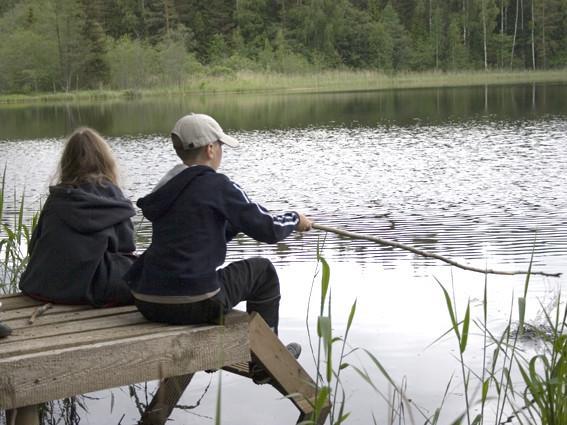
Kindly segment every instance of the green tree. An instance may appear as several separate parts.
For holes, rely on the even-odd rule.
[[[373,21],[377,22],[380,20],[381,10],[380,4],[380,0],[368,0],[368,12],[370,16]]]
[[[369,65],[382,70],[389,72],[394,69],[393,59],[394,53],[394,41],[390,34],[386,30],[384,24],[381,22],[374,22],[369,27]]]
[[[246,57],[248,54],[248,50],[244,39],[238,27],[237,27],[232,31],[231,43],[233,54],[243,57]]]
[[[467,60],[467,52],[463,43],[462,32],[462,17],[457,14],[452,14],[449,19],[449,23],[447,31],[446,67],[453,70],[462,69],[468,65]]]
[[[236,26],[234,15],[235,13],[235,0],[174,0],[178,21],[191,31],[194,37],[194,44],[193,51],[195,51],[200,61],[208,62],[208,53],[210,42],[215,34],[221,34],[226,40],[230,38],[232,32]]]
[[[148,39],[153,43],[157,43],[165,38],[170,36],[172,31],[176,29],[178,23],[178,19],[175,4],[173,0],[144,0],[145,4],[144,11],[144,20],[146,35]]]
[[[84,54],[86,42],[83,37],[83,30],[84,16],[82,6],[78,0],[54,0],[55,21],[54,23],[59,60],[60,72],[60,85],[66,92],[74,88],[79,88],[83,82],[80,77],[80,70],[83,69],[85,58]]]
[[[186,50],[183,42],[179,40],[174,42],[170,37],[156,46],[160,67],[161,83],[167,85],[173,84],[181,87],[186,79],[187,77],[191,59]]]
[[[410,28],[411,45],[409,57],[409,67],[414,70],[422,71],[427,69],[431,69],[435,67],[435,53],[436,51],[435,32],[431,31],[429,11],[430,0],[416,0],[416,5],[409,28]]]
[[[102,26],[99,21],[103,17],[95,7],[98,3],[83,0],[84,21],[82,34],[85,44],[83,64],[83,73],[85,82],[84,86],[92,88],[100,87],[109,80],[109,67],[105,59],[106,51],[106,37]]]
[[[270,42],[267,37],[264,40],[264,48],[259,52],[258,57],[259,62],[263,69],[269,71],[273,70],[275,59],[274,52]]]
[[[551,65],[566,65],[565,58],[567,47],[565,43],[567,30],[565,25],[567,14],[567,2],[564,0],[532,0],[534,16],[532,22],[534,26],[534,39],[535,61],[538,68],[546,69]]]
[[[242,37],[249,49],[253,52],[257,52],[263,49],[265,44],[264,40],[270,36],[268,13],[269,0],[238,0],[235,15],[235,21]]]
[[[209,63],[216,65],[222,64],[229,56],[229,52],[227,44],[224,38],[221,34],[215,34],[212,39],[209,45],[209,53],[208,55],[209,59]]]
[[[409,64],[410,50],[411,42],[406,30],[402,24],[395,9],[388,3],[382,12],[381,21],[385,32],[390,40],[391,47],[389,47],[392,56],[391,60],[392,68],[397,71],[407,68]]]
[[[341,63],[350,67],[359,68],[365,68],[369,66],[369,29],[372,22],[370,16],[366,13],[351,6],[345,4],[341,25],[336,27],[335,48],[340,58]]]
[[[325,66],[335,65],[339,62],[339,56],[335,47],[336,40],[341,31],[344,24],[343,17],[343,12],[347,6],[345,0],[311,0],[310,2],[299,5],[290,12],[289,16],[293,31],[291,32],[292,38],[296,44],[302,46],[306,55],[310,55],[313,61],[317,58],[318,62],[322,61]]]
[[[27,92],[49,90],[53,88],[58,77],[56,60],[57,54],[57,49],[53,40],[44,37],[29,30],[19,30],[9,34],[3,34],[0,49],[0,91],[7,92]]]
[[[125,36],[112,43],[106,54],[107,62],[110,67],[110,76],[111,86],[116,89],[134,89],[148,87],[156,84],[160,67],[158,53],[153,47],[139,40],[132,39],[128,36]]]

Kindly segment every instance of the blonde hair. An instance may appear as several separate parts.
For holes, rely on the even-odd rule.
[[[75,129],[67,141],[59,163],[58,172],[58,183],[66,185],[77,186],[81,184],[89,182],[102,184],[105,180],[118,185],[118,175],[117,166],[111,148],[101,136],[93,129],[86,127]]]

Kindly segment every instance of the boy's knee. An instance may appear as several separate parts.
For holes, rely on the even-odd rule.
[[[260,270],[264,273],[271,275],[275,275],[277,278],[277,272],[274,266],[270,260],[266,258],[260,257],[254,257],[247,260],[252,263],[254,268],[258,270]]]
[[[263,265],[267,279],[274,280],[279,287],[279,278],[275,267],[271,261],[267,259],[263,258],[259,259],[262,260]]]
[[[274,266],[271,261],[265,258],[258,257],[248,259],[251,265],[257,272],[256,276],[256,281],[266,288],[272,288],[271,292],[279,294],[280,288],[279,278],[276,270]]]

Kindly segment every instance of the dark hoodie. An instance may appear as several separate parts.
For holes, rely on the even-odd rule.
[[[43,208],[29,247],[30,259],[26,269],[22,275],[19,286],[23,293],[39,300],[68,304],[89,304],[95,306],[129,304],[134,301],[122,277],[132,264],[135,247],[132,223],[130,219],[135,213],[130,201],[125,198],[118,187],[108,182],[103,184],[87,183],[75,188],[61,185],[50,187],[50,193]]]
[[[207,166],[197,165],[186,168],[149,195],[138,200],[137,205],[142,209],[144,216],[152,222],[152,242],[144,254],[138,259],[125,277],[135,295],[197,297],[217,291],[219,287],[216,270],[225,262],[226,244],[240,231],[261,242],[274,243],[283,239],[294,230],[299,220],[297,213],[291,212],[276,216],[269,214],[267,210],[259,205],[251,202],[241,188],[226,177]]]

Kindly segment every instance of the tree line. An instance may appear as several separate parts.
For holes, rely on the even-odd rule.
[[[566,67],[567,61],[567,0],[1,0],[0,8],[0,92],[9,93],[107,88],[126,89],[180,85],[193,75],[231,75],[240,70],[287,73],[311,72],[331,68],[374,69],[389,73],[403,71],[493,69],[544,69]]]

